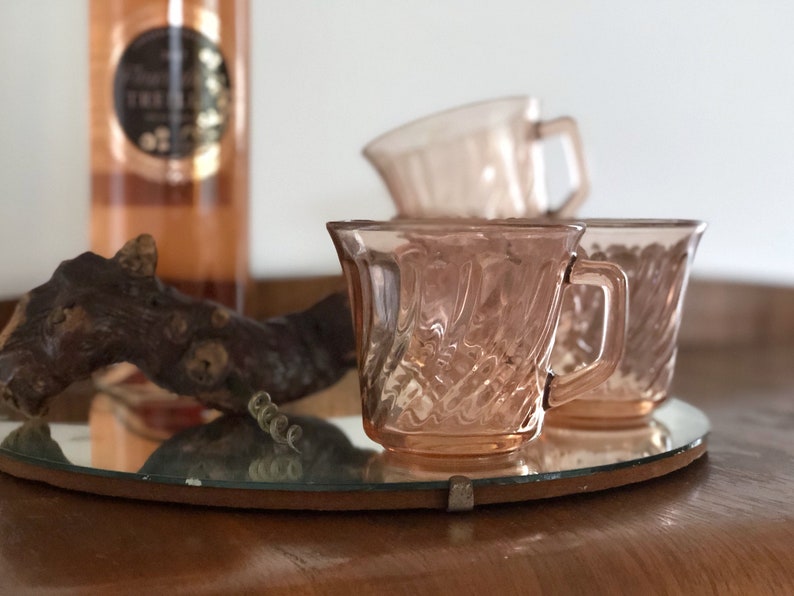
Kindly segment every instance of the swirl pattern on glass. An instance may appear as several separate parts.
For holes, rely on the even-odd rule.
[[[681,314],[692,261],[705,224],[698,222],[654,220],[650,221],[602,222],[585,220],[588,226],[580,244],[579,254],[591,260],[614,262],[623,269],[629,279],[629,313],[625,352],[618,369],[606,382],[577,400],[550,412],[549,422],[582,426],[634,424],[667,398],[674,371]],[[583,285],[567,289],[551,362],[556,372],[564,373],[575,369],[591,359],[600,346],[603,294],[596,289]]]

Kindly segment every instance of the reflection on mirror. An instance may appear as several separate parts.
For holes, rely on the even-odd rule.
[[[501,456],[465,458],[416,456],[386,452],[365,436],[360,416],[324,418],[308,415],[290,415],[290,423],[299,425],[303,431],[296,450],[274,440],[249,414],[220,414],[189,400],[176,400],[143,406],[99,393],[92,400],[87,423],[51,423],[39,418],[22,422],[0,421],[0,455],[22,458],[43,467],[56,467],[112,475],[122,473],[141,480],[200,485],[269,487],[313,485],[329,490],[397,483],[401,485],[445,481],[455,475],[464,475],[476,481],[541,481],[562,476],[588,474],[663,457],[697,444],[708,431],[708,421],[700,411],[675,398],[664,404],[646,425],[617,430],[583,430],[545,427],[540,438],[515,452]]]

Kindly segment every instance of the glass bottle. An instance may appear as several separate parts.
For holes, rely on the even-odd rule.
[[[242,312],[248,278],[248,124],[249,0],[90,0],[91,216],[91,247],[97,253],[110,257],[128,240],[142,233],[152,234],[158,245],[158,277],[186,293],[213,300]]]

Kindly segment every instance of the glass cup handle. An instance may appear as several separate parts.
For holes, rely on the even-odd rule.
[[[612,263],[577,259],[572,266],[567,281],[572,284],[601,286],[605,294],[604,320],[600,351],[595,360],[583,367],[572,372],[557,376],[553,374],[547,390],[546,407],[548,408],[564,404],[576,398],[606,381],[616,369],[623,355],[627,326],[628,304],[628,282],[625,274],[620,267]]]
[[[563,139],[563,145],[568,166],[569,178],[571,189],[570,193],[558,208],[549,210],[548,215],[561,218],[574,216],[590,191],[590,183],[584,156],[583,146],[577,124],[573,118],[565,116],[546,121],[539,122],[536,130],[539,138],[545,138],[560,135]]]

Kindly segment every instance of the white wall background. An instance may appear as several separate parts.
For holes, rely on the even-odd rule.
[[[700,218],[710,222],[695,262],[695,275],[794,285],[791,226],[794,218],[794,4],[784,0],[742,1],[631,0],[546,2],[525,0],[402,0],[398,2],[362,2],[354,0],[252,0],[252,272],[258,276],[277,277],[334,273],[340,270],[323,224],[331,218],[391,218],[392,204],[375,173],[359,154],[362,146],[381,131],[442,108],[502,95],[530,93],[541,98],[545,116],[572,115],[580,122],[594,189],[581,215]],[[14,296],[47,279],[57,263],[87,248],[88,205],[86,0],[1,0],[0,15],[0,296]]]

